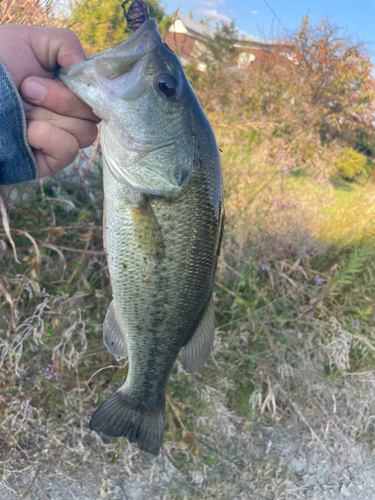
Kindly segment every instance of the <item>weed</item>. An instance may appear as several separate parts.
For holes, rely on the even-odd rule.
[[[326,453],[329,436],[344,445],[355,439],[372,440],[373,431],[375,338],[373,304],[375,297],[373,191],[366,177],[350,183],[335,177],[335,163],[342,149],[338,141],[322,143],[318,132],[305,124],[319,112],[311,107],[306,114],[295,112],[289,97],[268,100],[266,93],[278,80],[267,80],[264,92],[260,90],[259,75],[244,77],[244,81],[230,97],[228,108],[223,108],[221,98],[229,75],[219,74],[214,95],[197,85],[222,152],[227,223],[214,294],[217,326],[213,354],[198,374],[186,376],[177,361],[168,388],[165,438],[160,458],[145,457],[126,441],[113,468],[134,477],[142,468],[150,472],[152,481],[170,485],[170,498],[226,499],[231,498],[284,498],[291,474],[280,463],[274,444],[284,438],[281,429],[296,417]],[[3,229],[0,236],[0,459],[4,473],[38,462],[41,471],[49,460],[75,469],[80,464],[101,464],[105,467],[117,451],[119,442],[87,432],[88,419],[99,403],[119,386],[127,369],[107,354],[102,341],[102,323],[112,294],[102,239],[102,188],[100,148],[81,153],[73,166],[50,180],[1,189]],[[249,101],[258,107],[238,114],[245,88],[250,89]],[[103,495],[111,494],[113,484],[104,476],[99,486]],[[282,92],[287,96],[291,81],[282,81]],[[10,236],[17,250],[18,263],[14,258]]]

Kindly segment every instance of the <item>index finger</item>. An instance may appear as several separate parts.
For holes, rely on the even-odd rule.
[[[49,78],[53,78],[56,71],[59,65],[64,67],[76,64],[85,61],[85,56],[81,44],[77,36],[70,30],[58,28],[48,28],[32,26],[6,24],[0,26],[0,57],[8,70],[17,88],[26,77],[33,75]]]
[[[82,46],[77,35],[73,32],[67,29],[61,28],[27,27],[28,31],[29,41],[33,51],[39,62],[44,69],[51,71],[56,70],[57,66],[65,67],[82,62],[86,59]]]
[[[32,76],[25,79],[22,83],[20,89],[20,93],[25,100],[33,104],[50,110],[60,115],[79,118],[93,121],[98,124],[101,120],[92,112],[91,108],[76,96],[60,82],[56,80],[45,79],[45,78]],[[42,96],[42,89],[38,94],[38,87],[34,84],[39,84],[46,91]]]

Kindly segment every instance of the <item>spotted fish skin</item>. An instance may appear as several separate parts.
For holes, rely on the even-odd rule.
[[[220,222],[210,201],[207,182],[217,176],[208,174],[202,167],[195,170],[179,195],[171,197],[149,197],[149,203],[155,215],[163,238],[165,253],[161,258],[141,246],[136,234],[137,227],[133,221],[134,210],[128,202],[128,188],[114,180],[106,167],[104,176],[106,199],[106,248],[114,300],[119,323],[127,326],[126,340],[129,353],[129,370],[126,386],[131,394],[145,406],[152,406],[163,398],[168,377],[179,351],[188,341],[196,330],[211,297],[217,256]],[[217,214],[221,212],[219,188],[217,190]]]
[[[89,428],[109,436],[126,436],[142,450],[157,455],[162,442],[164,427],[166,386],[173,366],[181,350],[185,372],[195,371],[204,364],[213,344],[213,320],[212,291],[223,226],[222,173],[219,153],[212,130],[177,58],[155,34],[152,20],[147,22],[131,37],[138,36],[138,43],[148,50],[131,69],[141,72],[140,65],[144,65],[143,77],[148,83],[139,97],[126,100],[123,124],[125,131],[131,115],[133,119],[132,138],[118,141],[120,134],[113,128],[120,125],[120,120],[113,120],[107,107],[93,103],[93,93],[88,96],[80,83],[85,82],[80,71],[73,70],[71,80],[68,73],[61,77],[62,81],[93,107],[103,119],[102,136],[105,207],[105,244],[113,294],[113,299],[104,324],[104,340],[109,351],[119,359],[129,356],[128,376],[123,386],[104,401],[92,417]],[[177,98],[158,108],[158,89],[152,87],[160,74],[172,74],[179,87]],[[119,147],[116,141],[127,151],[121,156]],[[136,127],[144,127],[136,138]],[[112,67],[107,64],[106,71],[110,73]],[[165,161],[165,176],[161,160]],[[105,89],[106,81],[100,85]],[[144,164],[148,170],[143,172]]]

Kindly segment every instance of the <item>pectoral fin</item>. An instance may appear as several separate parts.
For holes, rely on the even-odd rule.
[[[125,334],[121,329],[119,325],[116,317],[115,310],[114,301],[112,301],[109,306],[107,312],[103,325],[103,339],[109,353],[113,355],[117,360],[126,359],[128,355],[128,351],[126,343]]]
[[[135,206],[131,206],[132,217],[135,229],[135,235],[141,246],[142,251],[145,256],[155,257],[159,259],[163,257],[165,254],[164,240],[154,213],[148,201],[146,196],[144,196],[141,202]]]
[[[212,349],[214,340],[214,313],[213,302],[211,298],[200,323],[192,338],[189,341],[183,348],[181,355],[181,359],[184,370],[187,374],[198,371],[205,363]]]

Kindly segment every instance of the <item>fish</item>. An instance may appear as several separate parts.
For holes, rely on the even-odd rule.
[[[101,143],[103,162],[104,200],[103,240],[108,262],[113,297],[103,322],[103,338],[108,351],[118,360],[128,359],[128,374],[124,384],[101,403],[92,416],[88,428],[108,437],[125,437],[142,451],[156,456],[160,453],[165,425],[166,387],[172,370],[180,353],[182,366],[187,374],[197,372],[205,363],[212,349],[214,340],[214,312],[212,292],[223,232],[224,217],[222,172],[220,154],[212,129],[175,53],[163,42],[154,19],[149,19],[128,38],[111,49],[98,54],[81,63],[59,70],[58,78],[90,107],[101,120]]]

